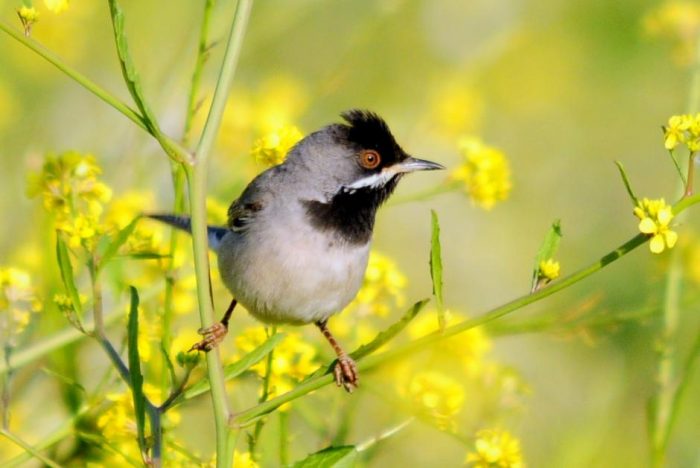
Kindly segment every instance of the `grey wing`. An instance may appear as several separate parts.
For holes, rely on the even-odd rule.
[[[232,203],[228,211],[228,226],[230,230],[240,233],[245,232],[254,221],[259,214],[269,203],[269,201],[273,194],[272,190],[263,188],[270,185],[270,180],[273,176],[273,172],[269,170],[260,175],[250,183],[239,198]]]

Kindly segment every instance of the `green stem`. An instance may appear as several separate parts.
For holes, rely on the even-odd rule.
[[[692,196],[693,192],[693,186],[695,167],[695,159],[696,155],[693,151],[689,156],[689,161],[688,165],[687,178],[685,186],[685,190],[684,195],[685,197]]]
[[[33,51],[102,100],[131,120],[144,130],[149,131],[144,119],[136,110],[132,108],[76,70],[63,61],[63,59],[30,37],[26,37],[23,33],[10,26],[4,22],[0,22],[0,29]]]
[[[266,364],[265,373],[262,384],[262,389],[261,394],[258,400],[258,403],[266,402],[269,397],[270,389],[270,383],[272,374],[274,354],[274,349],[268,353],[265,364]],[[249,447],[249,452],[255,461],[259,463],[259,455],[256,450],[264,424],[264,420],[260,419],[256,423],[253,434],[250,440]],[[266,337],[269,338],[276,333],[276,327],[272,327],[272,332]]]
[[[194,257],[200,318],[201,325],[205,328],[215,323],[210,285],[205,202],[206,198],[208,159],[221,122],[228,92],[233,78],[253,0],[239,0],[236,9],[210,110],[197,148],[194,167],[186,167],[187,182],[190,188],[190,202]],[[207,354],[208,374],[211,390],[216,432],[217,468],[231,467],[231,460],[229,456],[234,450],[228,450],[229,439],[228,426],[230,412],[226,395],[224,376],[218,348]]]
[[[8,431],[3,429],[4,430],[0,430],[0,436],[3,436],[9,440],[16,445],[22,448],[27,452],[31,454],[36,458],[46,465],[55,468],[60,468],[60,466],[55,462],[42,454],[32,446]]]
[[[279,411],[279,460],[280,466],[287,466],[289,463],[289,438],[288,434],[289,416],[288,412],[284,411]]]
[[[487,323],[528,305],[539,301],[559,291],[571,286],[602,269],[645,243],[649,238],[643,234],[638,234],[617,248],[590,265],[534,293],[523,296],[490,311],[479,317],[462,322],[446,328],[443,332],[436,332],[377,355],[373,354],[362,356],[356,358],[359,370],[367,371],[393,360],[398,359],[470,329]],[[327,372],[321,375],[315,375],[306,379],[289,392],[240,412],[235,415],[232,424],[235,428],[246,425],[257,418],[274,410],[283,404],[294,400],[310,392],[333,382],[333,376]],[[678,202],[673,208],[675,213],[679,213],[691,206],[700,202],[700,195],[694,195]]]

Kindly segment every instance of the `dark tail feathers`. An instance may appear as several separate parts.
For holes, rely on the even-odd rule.
[[[187,232],[191,234],[191,222],[190,217],[181,215],[159,214],[147,214],[146,216]],[[226,227],[208,226],[207,229],[209,248],[216,251],[220,245],[223,237],[228,230]]]

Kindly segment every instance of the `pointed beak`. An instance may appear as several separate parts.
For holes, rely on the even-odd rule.
[[[446,169],[443,165],[430,161],[416,158],[409,156],[407,158],[391,167],[392,171],[396,173],[406,173],[418,171],[431,170],[439,170]]]

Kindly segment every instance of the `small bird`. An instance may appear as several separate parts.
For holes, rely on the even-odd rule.
[[[415,171],[445,169],[441,164],[411,157],[399,146],[384,120],[375,113],[363,110],[351,110],[341,114],[346,123],[328,125],[302,139],[289,152],[284,162],[259,174],[228,209],[228,226],[208,228],[209,247],[217,253],[221,278],[234,298],[220,323],[200,331],[204,338],[192,348],[209,352],[227,333],[229,319],[237,303],[241,303],[254,317],[267,324],[316,324],[335,351],[337,360],[333,370],[336,384],[350,392],[358,386],[358,372],[355,362],[339,345],[327,327],[328,319],[345,308],[357,294],[365,275],[377,208],[392,194],[402,175]],[[190,219],[182,216],[154,214],[150,217],[187,231],[191,229]]]

